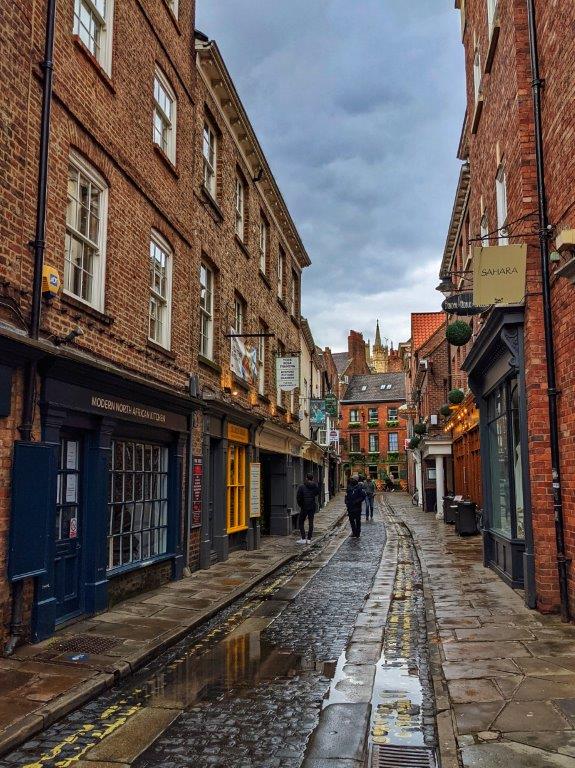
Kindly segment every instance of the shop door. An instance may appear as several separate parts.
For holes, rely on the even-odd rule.
[[[221,465],[221,442],[212,439],[210,442],[209,467],[208,511],[208,527],[210,544],[211,546],[210,559],[212,563],[216,563],[218,558],[215,546],[215,524],[214,526],[215,511],[214,506],[216,498],[219,498],[218,493],[221,497],[221,487],[220,489],[221,480],[218,480],[218,461]]]
[[[57,603],[56,622],[62,622],[82,612],[81,574],[81,535],[82,531],[81,508],[81,443],[78,437],[73,435],[66,435],[61,437],[57,489],[57,499],[55,523],[56,552],[54,570],[55,596]]]

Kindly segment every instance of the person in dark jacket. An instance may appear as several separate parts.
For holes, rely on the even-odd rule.
[[[365,490],[360,486],[356,478],[351,478],[345,498],[345,502],[352,531],[352,538],[360,539],[361,529],[362,507],[363,502],[366,498]]]
[[[297,544],[306,544],[311,542],[313,531],[314,516],[317,510],[319,503],[320,489],[318,484],[314,481],[313,474],[307,474],[305,482],[298,487],[296,498],[298,506],[300,510],[299,517],[299,526],[301,537]],[[305,529],[305,521],[307,517],[309,524],[309,530],[306,538]]]

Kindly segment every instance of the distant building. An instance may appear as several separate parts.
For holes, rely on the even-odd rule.
[[[379,321],[377,321],[376,326],[375,340],[372,348],[370,350],[370,344],[368,340],[366,347],[366,354],[369,367],[373,373],[379,373],[398,372],[402,370],[402,364],[397,350],[393,349],[393,343],[389,346],[386,338],[386,344],[382,345]]]

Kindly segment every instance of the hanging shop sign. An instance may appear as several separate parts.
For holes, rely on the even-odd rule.
[[[252,462],[250,465],[250,494],[249,498],[250,518],[259,518],[261,515],[261,464],[257,462]]]
[[[229,423],[227,429],[227,439],[230,441],[241,444],[249,444],[249,432],[248,428],[241,426],[235,424]]]
[[[325,400],[317,398],[311,398],[310,403],[310,425],[313,427],[325,427],[327,419],[326,406]]]
[[[201,457],[193,457],[192,476],[192,509],[191,526],[194,527],[201,525],[202,501],[203,469],[203,462]]]
[[[329,436],[328,434],[330,444],[334,443],[338,443],[340,439],[340,431],[335,429],[329,431]]]
[[[338,414],[338,401],[336,396],[332,393],[328,393],[324,398],[325,402],[326,414],[331,417],[337,418]]]
[[[477,306],[474,302],[474,296],[472,291],[466,291],[447,297],[442,303],[442,308],[448,315],[469,316],[480,314],[486,310],[488,306]]]
[[[234,336],[230,339],[231,343],[230,366],[232,372],[240,379],[245,382],[250,386],[256,386],[258,375],[258,361],[256,348],[244,343],[242,339]]]
[[[526,266],[527,246],[522,245],[479,247],[473,249],[473,268],[474,272],[473,303],[477,306],[490,306],[496,304],[518,304],[523,302],[525,297]]]
[[[299,385],[299,358],[294,355],[289,357],[276,357],[276,380],[278,388],[282,391],[290,392],[296,389]]]

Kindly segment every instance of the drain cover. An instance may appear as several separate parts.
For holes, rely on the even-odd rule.
[[[57,640],[51,643],[50,646],[40,653],[36,658],[48,660],[65,653],[76,653],[97,655],[108,651],[120,643],[119,639],[92,635],[78,635],[62,640]]]
[[[398,745],[375,745],[373,751],[372,768],[436,768],[436,763],[433,751],[425,747],[417,747]]]

